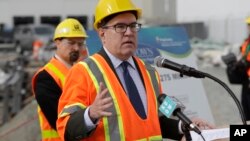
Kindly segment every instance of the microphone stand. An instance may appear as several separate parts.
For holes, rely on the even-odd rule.
[[[186,139],[186,141],[192,141],[192,138],[187,124],[183,122],[184,126],[183,124],[183,132]]]
[[[197,75],[202,76],[199,78],[203,78],[207,77],[215,81],[220,84],[223,88],[225,88],[230,95],[232,97],[236,104],[238,109],[239,109],[239,110],[243,124],[246,125],[247,125],[246,118],[245,113],[244,115],[243,109],[239,101],[235,95],[229,87],[223,82],[217,78],[207,73],[202,72],[194,69],[195,68],[191,68],[190,70],[190,67],[188,71],[190,74],[190,71],[193,75],[195,73]],[[180,74],[180,75],[182,78],[184,74],[185,76],[185,72],[187,72],[186,68],[184,66],[183,69]],[[193,76],[188,74],[187,74],[189,76]]]

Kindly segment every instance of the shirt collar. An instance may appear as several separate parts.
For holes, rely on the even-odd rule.
[[[62,59],[59,55],[55,54],[54,57],[59,61],[64,64],[67,68],[71,68],[73,66],[71,65]]]
[[[116,57],[112,54],[104,47],[103,47],[105,51],[110,59],[115,69],[118,68],[123,61]],[[124,60],[128,62],[129,62],[130,66],[134,69],[135,69],[135,64],[133,60],[132,55],[131,58],[130,56],[128,60]]]

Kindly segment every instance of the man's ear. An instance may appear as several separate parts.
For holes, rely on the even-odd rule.
[[[98,30],[98,34],[101,39],[104,39],[105,38],[105,34],[104,29],[100,28]]]
[[[61,42],[62,41],[56,40],[54,42],[56,46],[56,47],[60,46]]]

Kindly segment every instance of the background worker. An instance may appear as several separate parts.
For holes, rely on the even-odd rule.
[[[85,39],[88,37],[82,25],[77,20],[72,18],[68,18],[63,21],[57,26],[55,31],[53,40],[54,40],[56,46],[56,50],[55,54],[48,63],[44,66],[33,76],[32,83],[32,89],[37,102],[39,106],[38,108],[38,112],[43,141],[59,141],[61,140],[57,133],[56,129],[56,125],[58,104],[59,97],[61,96],[62,90],[64,84],[65,76],[73,65],[75,63],[81,59],[85,58],[88,56],[86,48]]]
[[[244,112],[246,116],[246,120],[250,120],[250,64],[250,44],[250,18],[249,16],[246,20],[246,23],[248,27],[248,36],[247,38],[241,46],[240,48],[241,54],[242,56],[240,61],[238,61],[238,66],[243,67],[243,69],[246,71],[247,75],[245,76],[249,78],[244,79],[242,83],[242,88],[241,101]]]
[[[137,33],[142,26],[136,20],[141,17],[141,9],[136,8],[130,0],[100,0],[96,7],[94,27],[98,34],[102,43],[103,47],[99,52],[73,66],[66,78],[62,94],[59,101],[57,127],[59,135],[67,141],[81,140],[98,141],[110,140],[119,141],[150,140],[161,140],[164,137],[180,140],[183,135],[179,132],[179,121],[170,119],[164,117],[158,118],[158,109],[157,98],[162,92],[162,88],[157,71],[151,66],[142,61],[141,59],[134,55],[137,48]],[[209,126],[204,122],[200,122],[200,126]]]

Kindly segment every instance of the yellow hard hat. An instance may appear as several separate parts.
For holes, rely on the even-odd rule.
[[[98,28],[98,24],[106,17],[111,15],[114,14],[127,11],[135,11],[137,14],[137,18],[140,18],[142,13],[142,10],[140,9],[135,7],[135,5],[130,1],[132,0],[99,0],[99,2],[96,7],[95,13],[95,17],[94,28],[96,29]]]
[[[250,17],[249,17],[244,21],[248,24],[250,24]]]
[[[70,37],[81,37],[86,38],[88,37],[85,30],[82,25],[78,20],[72,18],[68,18],[68,19],[63,20],[56,28],[54,35],[53,41],[54,40],[58,38],[67,37],[65,38]]]

